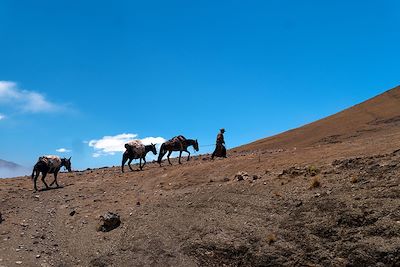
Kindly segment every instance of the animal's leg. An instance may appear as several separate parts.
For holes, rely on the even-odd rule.
[[[122,174],[124,171],[124,166],[126,162],[128,159],[128,158],[124,152],[122,160],[121,168]]]
[[[180,150],[179,158],[178,162],[180,163],[178,164],[181,164],[181,160],[182,150]]]
[[[57,176],[58,172],[55,172],[54,175],[54,180],[50,185],[50,187],[55,183],[58,188],[59,186],[57,180]]]
[[[132,165],[130,165],[133,159],[134,158],[130,159],[129,158],[128,165],[131,171],[134,171],[131,166]]]
[[[187,150],[183,150],[188,153],[188,156],[187,161],[191,160],[190,159],[190,152]]]
[[[44,184],[46,187],[46,189],[49,189],[49,187],[45,181],[45,178],[47,174],[47,172],[42,172],[42,179],[41,179]]]
[[[160,167],[162,163],[162,159],[167,153],[167,151],[161,151],[160,149],[160,154],[158,159],[158,163],[160,164]]]
[[[39,171],[36,171],[36,173],[33,180],[34,180],[34,190],[35,192],[38,191],[37,186],[37,179],[40,173]]]
[[[158,162],[161,167],[161,163],[163,155],[161,150],[160,150],[157,162]]]
[[[143,159],[144,164],[143,162],[142,168],[145,166],[146,162],[145,157]]]
[[[164,148],[165,144],[162,144],[159,151],[158,162],[160,165],[161,167],[161,162],[164,155],[166,154],[166,150]]]
[[[172,151],[169,151],[167,156],[169,164],[172,165],[172,163],[170,161],[170,156],[172,153]]]

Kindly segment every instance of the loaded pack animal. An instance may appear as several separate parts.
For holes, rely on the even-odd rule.
[[[147,145],[143,145],[143,143],[139,140],[134,140],[125,144],[126,151],[123,154],[122,160],[121,171],[124,172],[124,165],[129,158],[128,165],[132,172],[133,170],[130,164],[133,160],[134,159],[138,159],[140,160],[139,165],[140,170],[143,170],[143,168],[146,163],[145,156],[146,158],[147,153],[151,151],[154,155],[158,155],[157,154],[156,146],[153,144]],[[144,162],[142,166],[142,158]]]
[[[50,189],[45,180],[47,174],[49,173],[53,173],[54,175],[54,180],[50,185],[50,187],[55,183],[58,188],[60,186],[59,185],[57,181],[57,175],[61,168],[61,167],[65,167],[68,171],[69,172],[71,172],[71,157],[68,159],[52,155],[49,155],[45,156],[40,156],[36,164],[34,165],[31,177],[33,179],[34,185],[34,190],[37,191],[37,179],[41,172],[42,174],[42,181],[46,187],[46,189]]]
[[[187,150],[189,146],[194,146],[192,147],[196,150],[194,151],[199,151],[199,147],[197,139],[186,139],[183,135],[179,135],[167,141],[161,145],[159,153],[158,162],[161,166],[161,162],[164,155],[168,152],[167,158],[170,165],[173,165],[170,161],[170,156],[173,151],[180,151],[178,163],[181,164],[181,156],[183,151],[188,153],[188,156],[187,161],[191,160],[190,159],[190,152]]]

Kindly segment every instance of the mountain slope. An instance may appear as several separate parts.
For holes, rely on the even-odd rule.
[[[400,86],[398,86],[384,93],[355,106],[328,117],[306,125],[274,136],[259,140],[243,146],[233,149],[237,151],[266,150],[267,149],[282,148],[305,147],[323,143],[341,142],[345,139],[358,136],[365,132],[381,132],[383,129],[387,134],[391,127],[400,125]]]
[[[15,176],[24,175],[28,173],[28,170],[24,167],[20,165],[13,162],[8,161],[0,159],[0,178],[15,177]]]
[[[32,180],[26,178],[0,179],[0,211],[4,220],[1,224],[0,262],[6,266],[52,266],[400,266],[400,129],[398,118],[398,103],[399,89],[397,88],[333,116],[274,137],[261,140],[228,153],[228,158],[211,160],[209,155],[200,155],[179,165],[174,158],[171,166],[165,162],[161,166],[151,161],[142,170],[121,172],[119,167],[106,168],[59,174],[58,180],[61,187],[32,193]],[[119,213],[122,223],[118,228],[106,233],[96,231],[100,216],[108,211]],[[46,179],[49,184],[55,179],[51,173]],[[44,187],[38,178],[38,188]]]
[[[15,169],[21,167],[21,166],[13,162],[11,162],[0,159],[0,168]]]

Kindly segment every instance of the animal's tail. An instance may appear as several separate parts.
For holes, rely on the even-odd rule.
[[[157,161],[160,165],[161,163],[162,157],[164,156],[166,152],[165,151],[165,144],[163,143],[160,147],[159,155],[158,157],[158,161]]]
[[[36,164],[33,168],[33,169],[31,176],[32,181],[33,179],[35,174],[36,168]]]

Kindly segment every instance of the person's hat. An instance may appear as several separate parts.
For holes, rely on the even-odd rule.
[[[223,128],[220,129],[221,132],[225,132],[225,129]]]

